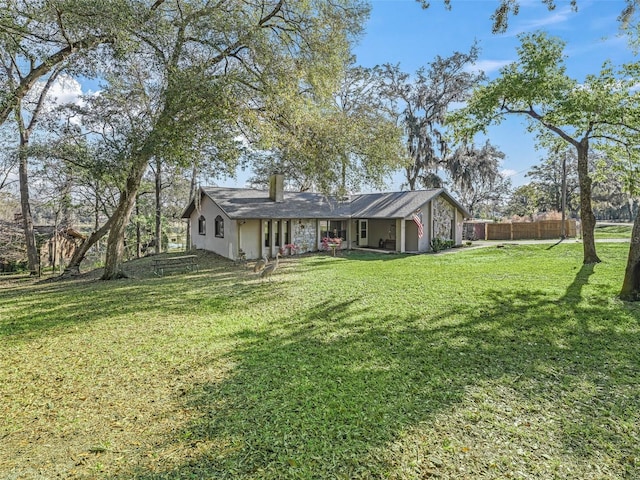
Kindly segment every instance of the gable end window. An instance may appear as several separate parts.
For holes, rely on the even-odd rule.
[[[206,235],[206,222],[205,217],[201,215],[198,219],[198,233],[201,235]]]
[[[222,217],[218,215],[215,220],[215,236],[218,237],[223,238],[224,236],[224,221]]]

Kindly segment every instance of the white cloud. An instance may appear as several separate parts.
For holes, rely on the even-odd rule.
[[[51,85],[47,94],[44,106],[45,111],[50,111],[59,106],[71,104],[83,105],[82,95],[83,95],[81,84],[74,78],[65,74],[61,74]],[[29,93],[26,100],[31,103],[36,103],[46,84],[46,81],[39,81]]]
[[[568,22],[575,13],[570,6],[550,12],[546,7],[543,8],[537,4],[536,8],[541,14],[536,18],[532,18],[522,22],[518,22],[518,19],[526,16],[521,12],[527,6],[521,5],[521,11],[519,15],[511,17],[509,22],[515,24],[515,28],[504,34],[505,37],[511,37],[519,35],[521,33],[544,29],[552,26],[556,26]],[[531,16],[535,15],[532,11]]]
[[[500,174],[505,178],[513,177],[519,173],[518,171],[511,169],[504,169],[500,171]]]
[[[69,76],[61,75],[53,84],[48,94],[48,100],[60,105],[69,104],[83,104],[81,97],[83,93],[80,83],[75,79]]]
[[[481,60],[470,66],[468,70],[477,72],[480,71],[484,72],[485,74],[489,74],[497,71],[501,68],[511,63],[511,60]]]

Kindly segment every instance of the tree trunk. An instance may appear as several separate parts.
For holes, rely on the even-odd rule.
[[[125,231],[130,219],[131,213],[135,204],[136,197],[148,160],[146,156],[142,155],[134,159],[126,184],[125,188],[121,194],[118,205],[111,217],[112,222],[107,242],[105,265],[102,280],[112,280],[126,277],[122,267],[124,252]]]
[[[582,224],[583,244],[583,264],[590,264],[601,262],[596,252],[594,231],[596,222],[591,203],[591,185],[592,181],[589,175],[588,162],[588,155],[589,147],[588,138],[584,137],[577,146],[578,164],[578,173],[580,189],[581,220]]]
[[[67,278],[72,276],[76,276],[80,274],[80,264],[84,259],[89,249],[101,239],[109,230],[111,223],[111,219],[110,217],[103,226],[96,230],[80,245],[76,249],[69,263],[66,267],[62,275],[63,278]]]
[[[137,196],[135,204],[136,218],[136,258],[142,258],[142,236],[140,219],[139,200],[139,196]],[[144,249],[148,248],[148,246]]]
[[[27,251],[28,265],[31,275],[38,275],[40,270],[40,265],[38,251],[36,243],[32,216],[30,208],[30,198],[28,180],[28,157],[27,148],[29,140],[24,128],[21,128],[20,136],[19,159],[19,182],[21,209],[25,239],[25,243]]]
[[[620,293],[620,298],[627,301],[640,301],[640,209],[635,218],[630,245],[629,254],[622,289]]]
[[[408,168],[406,170],[406,177],[408,184],[409,190],[414,192],[416,184],[417,176],[413,174],[413,171]]]
[[[61,69],[56,66],[40,92],[35,108],[31,113],[31,119],[27,124],[23,116],[22,103],[23,97],[33,84],[28,86],[27,78],[22,78],[20,85],[14,92],[23,92],[13,99],[9,98],[9,102],[4,104],[0,118],[0,124],[4,123],[9,113],[13,108],[18,128],[20,141],[18,154],[19,158],[19,180],[21,200],[21,207],[29,267],[31,275],[38,275],[40,271],[40,260],[33,225],[33,220],[30,208],[28,177],[28,148],[31,134],[36,125],[47,94],[57,77],[61,73]],[[9,84],[16,87],[9,71]],[[38,69],[34,69],[27,77],[36,73]],[[36,75],[31,81],[35,82],[40,76]],[[40,68],[49,68],[43,64]],[[20,90],[24,86],[26,90]]]
[[[194,160],[191,178],[190,188],[190,192],[189,205],[196,199],[196,195],[199,195],[199,192],[197,188],[197,175],[198,171],[197,164]],[[190,221],[191,220],[187,219],[186,240],[186,250],[191,250],[192,246],[191,239],[191,226]]]
[[[561,195],[561,240],[566,238],[566,194],[567,189],[566,180],[566,152],[563,157],[562,164],[562,172]]]
[[[155,236],[156,240],[155,253],[159,255],[162,251],[162,239],[161,216],[161,208],[162,172],[162,165],[161,161],[158,157],[156,160],[155,183]]]

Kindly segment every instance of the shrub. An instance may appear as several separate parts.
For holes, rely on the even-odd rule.
[[[431,240],[430,244],[431,248],[434,253],[447,249],[451,248],[456,244],[453,240],[436,237]]]

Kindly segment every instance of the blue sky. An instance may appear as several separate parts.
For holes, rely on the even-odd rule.
[[[578,12],[572,12],[568,1],[558,0],[556,9],[550,13],[540,0],[520,0],[520,14],[510,18],[508,31],[503,34],[491,34],[491,16],[499,0],[452,0],[452,11],[446,11],[443,0],[432,0],[430,8],[423,10],[415,0],[373,0],[371,15],[366,27],[366,33],[354,50],[358,64],[369,67],[385,63],[399,64],[403,71],[411,73],[430,62],[438,55],[446,57],[456,51],[468,51],[474,41],[478,41],[481,51],[478,65],[491,79],[499,75],[499,67],[517,59],[518,33],[540,30],[561,38],[566,42],[567,74],[581,82],[587,74],[598,73],[603,63],[610,59],[615,66],[635,59],[624,37],[619,35],[618,17],[624,6],[624,0],[578,0]],[[488,139],[506,154],[503,167],[515,186],[529,182],[524,173],[545,156],[545,152],[536,150],[533,136],[526,132],[524,120],[514,118],[490,130]],[[390,186],[391,190],[399,189],[403,177],[397,175]]]

